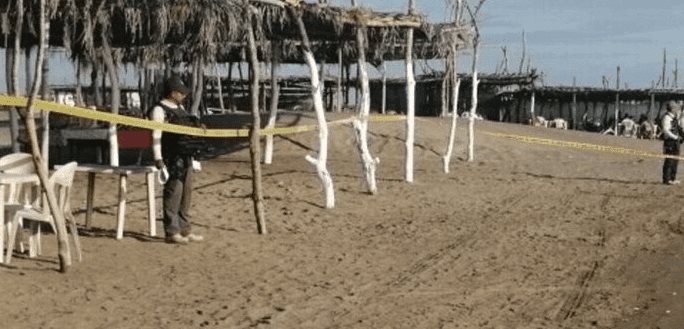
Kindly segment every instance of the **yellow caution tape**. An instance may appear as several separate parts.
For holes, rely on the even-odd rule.
[[[48,111],[81,118],[100,121],[153,130],[161,130],[167,132],[203,137],[224,138],[249,137],[249,129],[205,129],[165,123],[122,115],[98,111],[90,109],[65,105],[42,100],[34,100],[34,107],[39,110]],[[300,133],[317,130],[319,125],[306,125],[302,126],[275,128],[268,128],[260,130],[260,135],[283,135]],[[28,98],[4,95],[0,95],[0,106],[19,107],[26,107],[28,102]],[[374,122],[388,122],[405,120],[404,116],[383,116],[375,115],[369,117],[369,121]],[[330,126],[351,123],[355,118],[349,118],[327,123]]]
[[[249,129],[205,129],[158,122],[150,120],[98,111],[90,109],[65,105],[42,100],[34,100],[34,107],[39,110],[48,111],[86,119],[102,121],[134,127],[202,137],[226,138],[249,137]],[[664,159],[669,158],[684,160],[684,157],[672,156],[619,147],[559,140],[548,139],[529,136],[487,132],[483,132],[491,136],[516,140],[525,143],[586,150],[634,156]],[[295,134],[318,130],[318,125],[304,125],[302,126],[260,129],[260,136]],[[0,95],[0,106],[17,107],[27,107],[28,98],[4,95]],[[395,115],[372,115],[368,117],[368,122],[390,122],[405,121],[407,117]],[[354,117],[328,122],[328,126],[335,126],[353,123]]]
[[[602,145],[586,143],[550,139],[528,136],[499,133],[487,132],[485,130],[484,134],[492,136],[514,140],[525,143],[557,147],[568,148],[618,154],[641,157],[663,159],[668,158],[684,160],[684,157],[674,156],[643,151],[639,150],[620,147]]]

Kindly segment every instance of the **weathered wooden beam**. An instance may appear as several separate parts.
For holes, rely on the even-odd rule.
[[[372,157],[368,144],[368,123],[370,112],[370,103],[371,99],[369,83],[368,70],[365,56],[366,50],[366,40],[367,28],[359,27],[356,32],[357,36],[357,46],[359,54],[357,65],[359,74],[358,76],[361,92],[360,102],[357,115],[353,122],[353,126],[355,134],[357,147],[362,165],[366,188],[369,194],[377,194],[376,169],[380,159]],[[352,0],[352,5],[357,6],[356,0]]]
[[[407,109],[405,149],[405,181],[411,184],[414,180],[414,152],[415,130],[415,91],[416,83],[413,70],[413,48],[414,32],[413,28],[408,28],[407,32],[406,57],[405,61],[406,65],[406,82],[407,104]],[[409,6],[408,13],[412,15],[415,11],[415,0],[409,0]]]
[[[249,55],[248,59],[252,74],[250,76],[250,104],[253,121],[250,131],[250,149],[252,176],[252,186],[253,188],[252,197],[255,214],[257,222],[257,229],[259,234],[267,234],[265,222],[265,214],[263,202],[261,163],[260,123],[259,102],[259,64],[257,56],[256,42],[253,28],[254,16],[252,8],[249,8],[249,19],[247,25],[247,36]]]
[[[40,69],[45,59],[45,52],[47,48],[48,39],[47,28],[50,22],[46,18],[46,0],[40,0],[40,33],[41,37],[36,60],[33,83],[27,105],[27,109],[25,118],[26,130],[31,146],[34,164],[39,177],[43,192],[46,194],[49,208],[55,222],[58,245],[58,252],[60,264],[60,272],[65,273],[71,264],[71,256],[68,251],[67,235],[64,214],[59,208],[53,189],[47,189],[49,182],[47,170],[43,166],[43,162],[39,148],[35,122],[33,104],[38,95],[42,78],[42,70]]]
[[[305,25],[300,14],[293,8],[289,8],[289,12],[292,18],[296,20],[302,41],[302,50],[306,62],[309,67],[311,78],[311,91],[319,129],[319,148],[317,158],[310,156],[305,157],[307,161],[316,167],[317,173],[322,183],[325,196],[326,208],[330,209],[335,207],[335,196],[332,178],[327,168],[328,146],[328,125],[326,120],[322,102],[321,87],[317,69],[317,65],[312,51]]]

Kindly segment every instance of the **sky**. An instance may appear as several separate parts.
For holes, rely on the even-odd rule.
[[[684,27],[680,13],[684,12],[684,1],[676,0],[486,0],[481,10],[479,23],[483,40],[481,72],[494,72],[503,58],[501,47],[508,47],[509,69],[517,69],[520,63],[523,30],[527,40],[527,52],[531,57],[531,64],[544,74],[543,78],[545,85],[572,85],[574,77],[581,86],[601,86],[603,75],[615,85],[617,66],[621,68],[620,78],[622,87],[639,88],[651,87],[652,81],[658,80],[662,72],[663,50],[667,49],[668,67],[671,83],[674,79],[674,64],[676,58],[684,72]],[[416,0],[418,10],[436,22],[445,20],[445,0]],[[407,0],[361,0],[364,5],[380,10],[407,11]],[[684,74],[680,74],[679,85],[684,85]]]
[[[621,87],[646,88],[659,79],[662,71],[663,51],[667,50],[668,76],[672,83],[674,75],[675,60],[679,61],[684,72],[684,25],[679,14],[684,12],[684,1],[675,0],[487,0],[481,10],[479,22],[482,36],[480,72],[493,73],[502,60],[502,46],[508,49],[509,71],[516,71],[520,62],[523,30],[527,40],[527,53],[531,58],[531,65],[543,74],[541,79],[545,85],[572,85],[575,78],[578,86],[601,86],[604,75],[614,87],[618,65],[621,69]],[[51,65],[54,69],[50,76],[50,82],[54,84],[73,83],[73,71],[68,60],[63,56],[52,56]],[[446,21],[446,0],[416,0],[418,11],[427,16],[431,22]],[[409,0],[357,0],[361,5],[380,11],[406,12]],[[465,51],[461,59],[462,71],[469,71],[470,52]],[[390,67],[391,75],[402,76],[402,66],[398,63]],[[439,64],[416,63],[417,71],[428,66],[436,68]],[[333,5],[348,5],[350,1],[330,0]],[[5,91],[4,74],[0,74],[0,90]],[[684,85],[684,74],[679,74],[679,86]],[[4,63],[4,54],[0,53],[0,63]],[[378,74],[371,69],[371,74]]]

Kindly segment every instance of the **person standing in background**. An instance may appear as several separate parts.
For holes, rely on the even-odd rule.
[[[680,105],[674,101],[667,102],[667,112],[662,119],[663,143],[664,154],[667,155],[679,157],[682,138],[679,120],[681,109]],[[680,184],[680,181],[676,179],[679,159],[673,158],[666,158],[663,165],[662,176],[663,184],[672,185]]]

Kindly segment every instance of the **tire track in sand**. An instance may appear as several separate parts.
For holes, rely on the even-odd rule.
[[[587,294],[590,286],[597,272],[602,265],[600,258],[602,251],[605,246],[606,238],[605,228],[601,227],[597,232],[598,239],[595,245],[599,250],[595,260],[593,261],[590,269],[580,273],[575,285],[576,289],[570,292],[564,301],[555,318],[560,321],[565,321],[570,319],[576,315],[578,310],[588,298]],[[610,203],[611,197],[606,195],[602,201],[600,206],[601,214],[603,214],[599,220],[604,221],[609,216],[608,211],[608,204]]]

